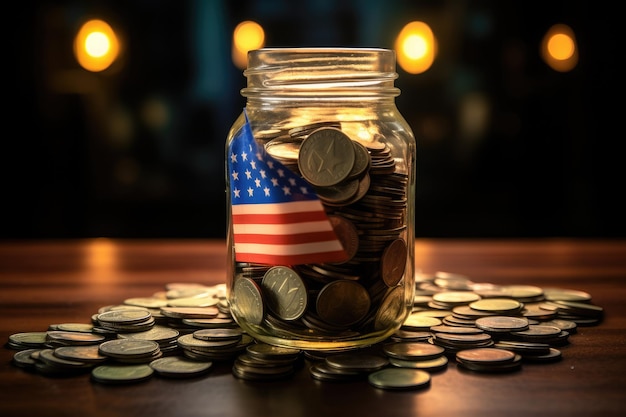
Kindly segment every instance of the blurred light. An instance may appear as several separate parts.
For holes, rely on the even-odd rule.
[[[81,27],[74,40],[74,53],[79,64],[88,71],[97,72],[105,70],[115,61],[119,54],[119,43],[116,35],[112,28],[104,21],[95,19],[88,21]]]
[[[428,70],[432,65],[435,59],[437,46],[435,37],[431,29],[425,22],[413,21],[404,26],[396,39],[395,46],[398,63],[403,70],[411,74],[419,74]]]
[[[578,64],[578,50],[573,30],[569,26],[562,24],[556,24],[549,29],[544,36],[541,45],[541,55],[544,61],[553,69],[560,72],[567,72],[573,69]]]
[[[243,70],[247,67],[247,53],[252,50],[258,49],[264,47],[265,35],[263,28],[258,23],[251,21],[243,21],[237,25],[233,32],[232,53],[233,62],[236,67]]]

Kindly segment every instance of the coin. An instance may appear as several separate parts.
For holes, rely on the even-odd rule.
[[[470,303],[469,306],[473,309],[483,311],[498,313],[507,313],[511,314],[519,312],[522,308],[523,304],[519,301],[507,298],[486,298],[488,299],[483,299]]]
[[[103,355],[115,358],[130,358],[137,357],[141,358],[150,356],[159,350],[159,344],[156,342],[151,340],[131,339],[115,339],[104,342],[99,345],[99,352]]]
[[[393,287],[398,284],[404,274],[406,266],[407,254],[407,249],[406,244],[403,239],[394,239],[385,249],[382,255],[380,270],[381,268],[381,275],[384,281],[389,287]]]
[[[374,329],[379,330],[389,329],[390,328],[400,321],[406,310],[406,306],[404,296],[404,289],[401,285],[387,290],[382,300],[374,318]]]
[[[148,330],[140,332],[124,333],[118,335],[119,338],[128,339],[133,339],[150,340],[155,341],[159,343],[166,343],[175,340],[179,335],[179,331],[175,329],[161,325],[157,325]]]
[[[323,361],[321,362],[315,363],[309,368],[309,372],[312,378],[321,381],[355,381],[363,378],[368,374],[358,371],[336,368],[329,365]]]
[[[449,360],[445,355],[443,355],[433,359],[423,360],[405,360],[394,358],[389,358],[389,363],[393,366],[403,368],[408,368],[419,369],[424,370],[430,372],[437,372],[447,368]]]
[[[175,318],[212,318],[217,316],[219,312],[217,308],[213,305],[205,307],[175,307],[169,306],[161,307],[160,310],[165,316]]]
[[[11,347],[17,348],[28,347],[32,348],[43,347],[47,340],[47,332],[21,332],[19,333],[11,334],[9,337],[9,343]]]
[[[108,384],[121,384],[138,382],[147,380],[153,375],[154,371],[148,364],[139,364],[135,365],[101,365],[94,368],[91,372],[92,381]]]
[[[308,298],[307,289],[304,283],[298,274],[291,268],[284,266],[274,266],[265,273],[261,283],[261,287],[266,298],[269,309],[281,319],[289,321],[299,319],[304,313],[308,304]]]
[[[481,297],[477,294],[473,292],[469,291],[443,291],[433,295],[432,298],[433,300],[446,306],[453,307],[457,305],[461,305],[468,304],[472,302],[480,300]]]
[[[494,364],[492,363],[505,362],[509,362],[515,360],[515,353],[511,351],[497,348],[475,348],[471,349],[462,350],[456,353],[456,358],[458,361],[475,363],[477,362]]]
[[[54,355],[60,358],[68,360],[74,360],[89,363],[100,363],[107,360],[108,356],[100,354],[98,345],[88,345],[86,346],[65,346],[54,349]]]
[[[475,323],[478,328],[488,332],[507,332],[520,331],[528,329],[529,325],[528,319],[522,317],[502,316],[489,316],[487,317],[483,317],[476,319]]]
[[[391,342],[383,345],[383,352],[390,357],[405,360],[424,360],[433,359],[442,355],[445,351],[443,347],[424,342]]]
[[[31,369],[35,367],[36,362],[31,355],[34,353],[38,353],[43,349],[33,348],[28,349],[24,349],[19,351],[14,354],[12,359],[12,363],[19,367],[24,368]]]
[[[308,182],[315,186],[331,186],[339,183],[346,179],[352,170],[355,159],[355,149],[351,139],[339,129],[331,127],[322,127],[312,132],[307,138],[303,140],[299,150],[298,159],[298,166],[301,174]]]
[[[276,358],[277,357],[285,359],[285,358],[294,359],[298,357],[301,353],[300,349],[281,347],[264,343],[254,343],[247,346],[246,350],[249,355],[255,357],[255,358],[268,359]]]
[[[194,331],[193,336],[198,339],[203,340],[211,341],[212,340],[241,340],[243,332],[241,328],[208,328]]]
[[[130,309],[112,310],[98,314],[97,319],[99,322],[112,323],[122,323],[127,324],[138,323],[146,320],[150,318],[151,314],[149,310],[142,308],[134,308]]]
[[[265,303],[260,286],[252,279],[245,277],[241,277],[235,280],[233,288],[232,300],[231,305],[235,306],[240,315],[248,322],[255,325],[260,325],[262,322],[265,315]]]
[[[325,358],[326,363],[331,367],[343,370],[362,372],[371,372],[376,371],[385,367],[389,364],[389,360],[385,357],[376,354],[356,353],[343,353],[339,354],[331,355]]]
[[[151,361],[149,365],[159,376],[174,378],[190,378],[205,374],[210,371],[213,365],[213,361],[200,361],[194,360],[181,356],[168,356]]]
[[[431,380],[431,377],[429,373],[425,371],[417,369],[401,368],[386,368],[369,374],[368,379],[369,384],[377,388],[393,390],[397,390],[416,389],[425,387],[429,385]]]
[[[48,331],[46,336],[48,341],[52,341],[59,342],[70,345],[88,345],[97,344],[105,340],[105,337],[102,335],[91,333],[82,332],[62,331]]]
[[[408,316],[402,324],[400,328],[417,331],[422,330],[429,330],[433,327],[438,326],[442,324],[442,320],[439,318],[416,314],[409,314]]]
[[[348,280],[337,280],[325,285],[320,291],[317,297],[316,308],[318,315],[325,321],[331,324],[342,326],[349,326],[354,324],[365,317],[369,310],[371,302],[370,297],[366,289],[361,285],[356,282]]]

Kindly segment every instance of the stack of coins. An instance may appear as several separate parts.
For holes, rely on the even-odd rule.
[[[271,380],[284,378],[292,375],[297,369],[302,357],[302,351],[299,349],[295,349],[275,346],[264,343],[253,343],[248,345],[243,353],[239,354],[235,360],[232,368],[232,372],[235,377],[248,380]]]
[[[363,380],[380,389],[420,389],[429,385],[431,374],[444,371],[453,363],[460,369],[471,372],[495,373],[519,371],[525,363],[540,364],[562,360],[562,352],[557,348],[568,343],[569,336],[576,333],[578,326],[591,326],[601,323],[603,308],[592,303],[590,295],[576,290],[522,286],[501,287],[487,283],[474,283],[462,274],[443,273],[438,275],[417,277],[414,310],[401,328],[385,341],[373,346],[349,351],[315,351],[280,348],[257,342],[240,328],[230,315],[223,284],[204,288],[199,284],[176,283],[167,291],[139,299],[128,299],[129,304],[102,307],[91,319],[91,323],[50,323],[48,330],[15,333],[9,336],[5,347],[16,350],[12,360],[15,366],[47,376],[71,376],[90,372],[93,382],[108,384],[123,384],[145,382],[155,375],[167,378],[196,378],[209,374],[215,362],[229,363],[236,378],[261,381],[289,378],[308,360],[308,371],[312,379],[329,382]],[[190,287],[197,293],[208,292],[216,299],[205,307],[185,307],[193,310],[178,310],[175,296],[190,297]],[[287,324],[300,314],[297,306],[289,309],[272,305],[275,315],[283,318],[275,322],[277,331],[295,331]],[[277,299],[284,296],[274,286],[282,280],[292,280],[291,272],[278,269],[265,283],[269,292],[277,292]],[[151,321],[146,312],[155,318],[156,324],[143,326]],[[247,273],[254,275],[260,270],[252,267]],[[306,313],[299,319],[315,320]],[[467,290],[467,294],[449,293]],[[301,323],[299,331],[308,331]]]

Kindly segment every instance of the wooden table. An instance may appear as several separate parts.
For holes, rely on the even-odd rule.
[[[111,386],[91,382],[88,374],[69,377],[51,377],[25,371],[10,364],[15,350],[0,347],[0,417],[30,416],[223,416],[481,416],[626,416],[626,241],[548,239],[544,240],[418,240],[416,244],[416,264],[424,272],[446,271],[468,275],[473,281],[571,288],[588,292],[593,296],[592,302],[604,308],[605,318],[599,326],[578,328],[567,346],[562,347],[563,360],[548,364],[524,364],[519,372],[499,374],[465,373],[452,362],[443,373],[433,374],[430,387],[419,391],[395,392],[374,388],[365,381],[344,383],[322,382],[312,379],[304,367],[289,379],[270,382],[252,382],[234,378],[228,364],[218,364],[204,377],[178,381],[155,376],[148,381],[128,386]],[[173,241],[131,241],[95,239],[91,240],[0,243],[0,338],[4,343],[12,333],[46,330],[49,324],[68,322],[88,322],[100,306],[121,303],[125,298],[152,295],[172,282],[196,282],[210,285],[225,282],[225,243],[219,240]]]

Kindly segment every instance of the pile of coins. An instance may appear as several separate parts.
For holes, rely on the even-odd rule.
[[[207,286],[189,283],[171,283],[165,290],[147,297],[127,299],[122,304],[103,307],[91,317],[91,323],[69,323],[51,324],[47,330],[17,333],[10,336],[6,347],[17,351],[13,357],[13,365],[49,376],[90,374],[93,382],[105,384],[124,384],[146,381],[154,375],[165,378],[193,378],[209,374],[215,363],[230,364],[234,377],[254,381],[266,381],[288,378],[304,366],[313,379],[320,381],[346,381],[367,380],[373,387],[394,390],[419,389],[431,384],[431,375],[445,371],[451,362],[461,369],[471,372],[492,373],[519,371],[525,363],[549,363],[562,359],[559,347],[566,345],[579,326],[599,325],[603,317],[603,308],[592,303],[590,294],[577,290],[528,286],[502,286],[474,282],[461,275],[440,272],[433,275],[417,275],[413,311],[398,330],[385,341],[368,347],[346,351],[316,351],[279,347],[258,342],[240,328],[230,314],[224,285]]]
[[[374,134],[371,139],[362,143],[349,137],[338,122],[321,122],[284,130],[274,130],[256,133],[256,139],[269,155],[309,183],[320,199],[336,234],[348,256],[344,262],[318,264],[312,263],[291,266],[236,263],[233,290],[236,301],[236,313],[261,332],[274,337],[313,341],[354,338],[394,327],[405,313],[403,280],[407,257],[406,233],[407,225],[408,177],[407,168],[398,165],[381,134]]]

